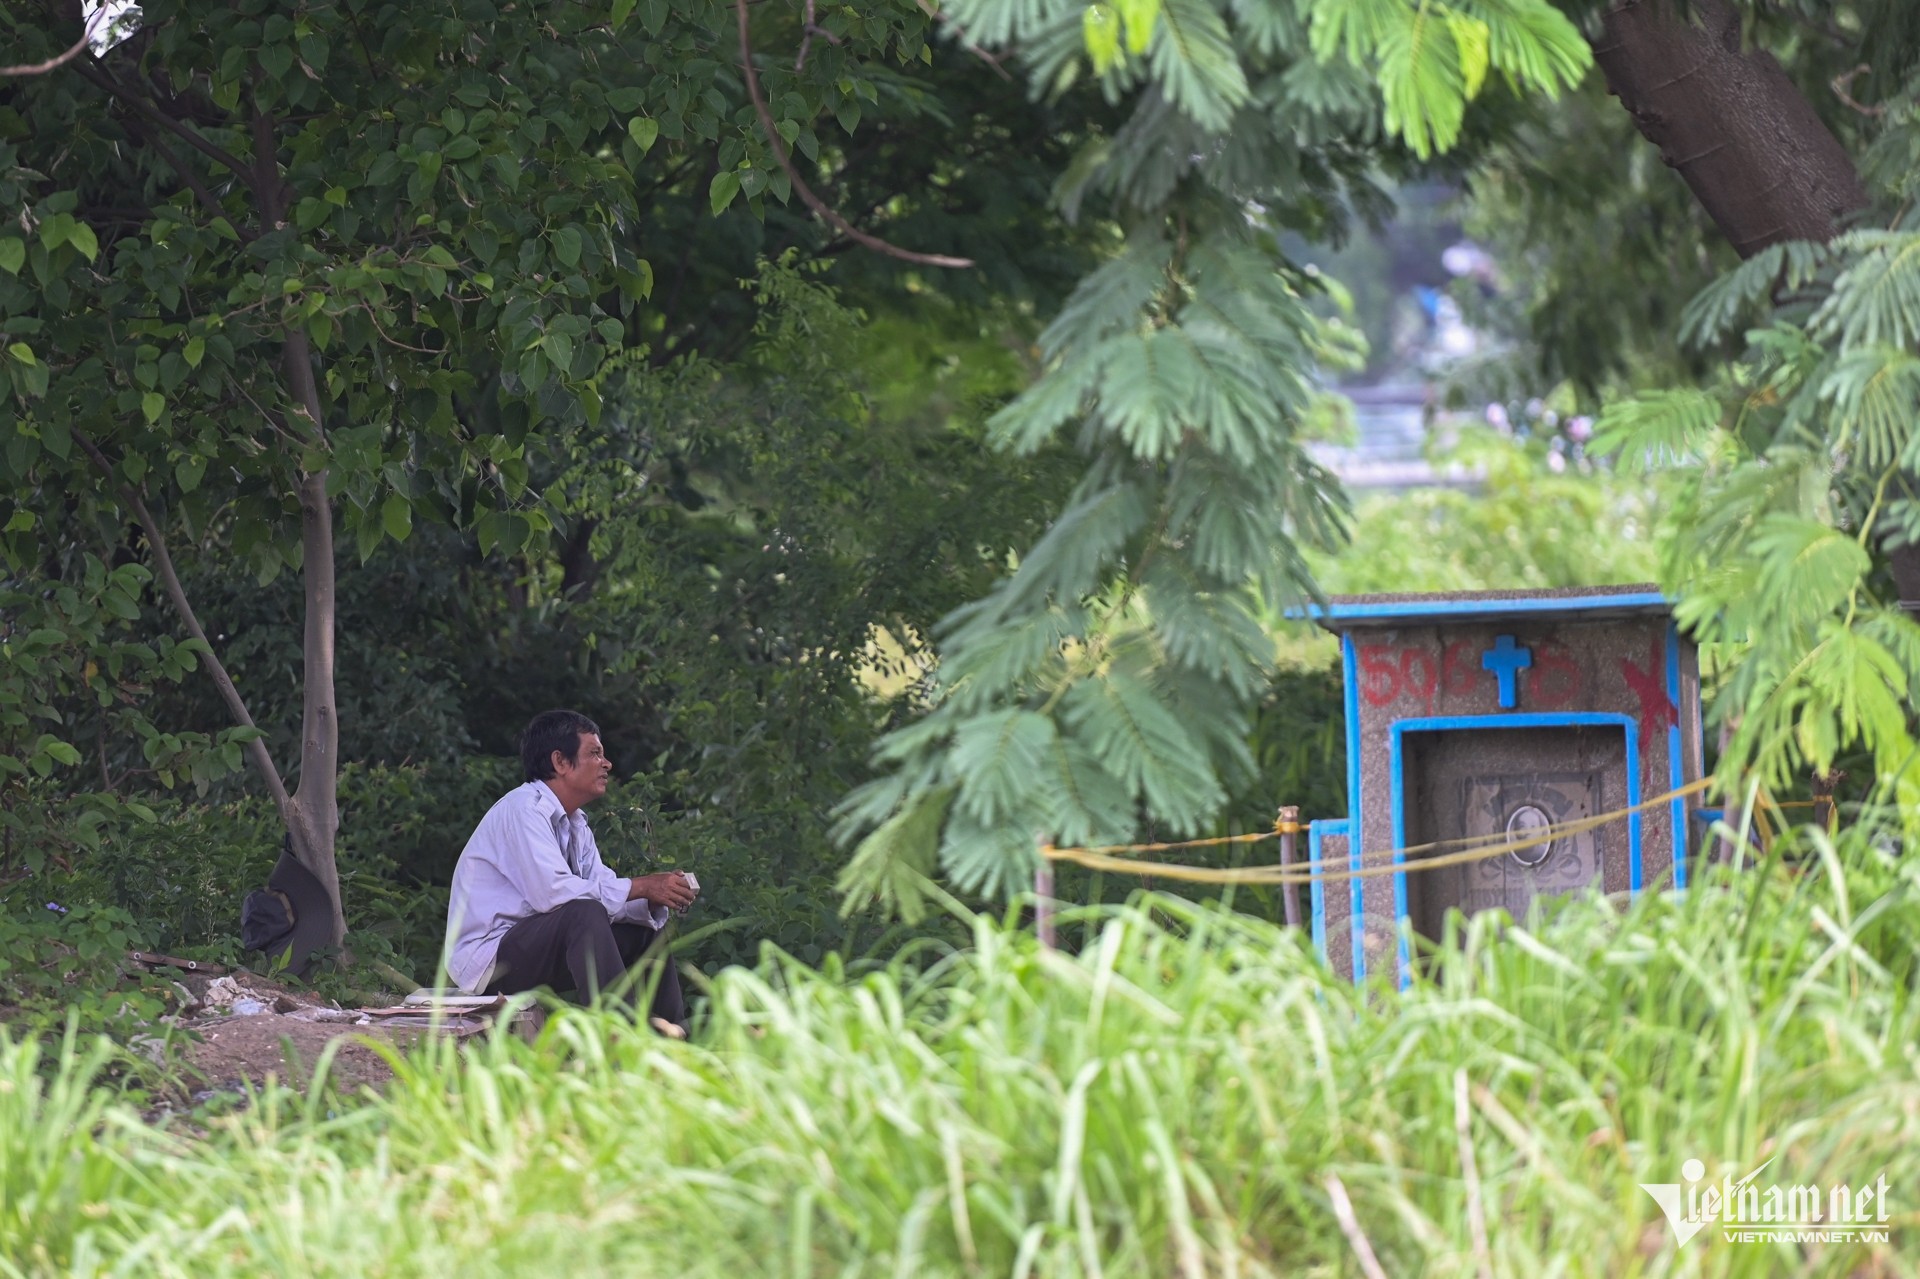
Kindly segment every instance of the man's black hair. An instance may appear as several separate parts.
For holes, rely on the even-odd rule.
[[[553,752],[558,751],[570,762],[576,762],[581,737],[587,734],[598,735],[600,731],[596,723],[585,715],[569,710],[550,710],[537,715],[529,724],[521,736],[521,755],[526,781],[550,780],[555,774],[552,758]]]

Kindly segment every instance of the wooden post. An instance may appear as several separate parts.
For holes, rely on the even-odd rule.
[[[1299,811],[1298,806],[1281,806],[1278,811],[1277,825],[1280,831],[1279,840],[1279,859],[1283,870],[1291,869],[1295,862],[1295,833],[1293,828],[1298,825]],[[1283,894],[1284,920],[1288,928],[1298,928],[1301,924],[1298,886],[1291,883],[1282,884]]]
[[[1035,909],[1035,922],[1036,934],[1041,945],[1049,949],[1056,949],[1057,943],[1054,920],[1054,875],[1052,862],[1043,855],[1034,873]],[[1041,840],[1041,846],[1045,847],[1047,841]]]
[[[1832,835],[1837,830],[1836,811],[1833,798],[1836,788],[1846,775],[1841,769],[1828,772],[1814,772],[1812,776],[1813,823]]]

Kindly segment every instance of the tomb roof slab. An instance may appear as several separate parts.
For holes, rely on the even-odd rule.
[[[1653,583],[1551,589],[1332,596],[1325,606],[1309,605],[1299,613],[1332,631],[1426,623],[1472,623],[1551,618],[1598,621],[1630,617],[1670,617],[1673,605]]]

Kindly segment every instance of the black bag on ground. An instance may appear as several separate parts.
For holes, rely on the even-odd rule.
[[[330,933],[331,903],[323,884],[294,857],[289,835],[265,887],[249,892],[243,903],[240,937],[243,950],[263,952],[270,960],[286,956],[285,970],[293,976],[306,977],[314,952],[325,945]]]

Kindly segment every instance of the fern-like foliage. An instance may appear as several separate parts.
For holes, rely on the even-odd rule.
[[[1344,498],[1304,451],[1304,425],[1316,409],[1316,369],[1352,350],[1352,339],[1313,311],[1319,280],[1294,268],[1276,249],[1279,228],[1337,235],[1345,210],[1376,208],[1382,161],[1451,146],[1488,75],[1552,94],[1586,70],[1586,43],[1548,0],[950,0],[941,13],[976,46],[1015,49],[1037,93],[1087,81],[1130,110],[1119,127],[1090,138],[1056,193],[1070,217],[1095,209],[1118,229],[1114,254],[1079,286],[1040,338],[1041,377],[991,422],[1001,447],[1027,453],[1067,437],[1086,458],[1086,472],[1049,528],[991,594],[948,617],[936,637],[940,660],[927,712],[880,745],[881,774],[842,805],[839,834],[860,843],[843,885],[850,897],[910,909],[916,878],[935,865],[964,889],[1000,893],[1028,883],[1038,840],[1119,842],[1146,828],[1169,837],[1198,833],[1252,763],[1245,744],[1249,709],[1267,683],[1272,646],[1259,621],[1314,595],[1302,547],[1330,545],[1344,535]]]
[[[1720,649],[1723,670],[1713,713],[1731,728],[1723,775],[1750,774],[1772,788],[1789,784],[1806,769],[1827,770],[1847,751],[1871,754],[1879,783],[1903,799],[1909,813],[1919,798],[1912,692],[1920,671],[1920,625],[1901,607],[1880,567],[1888,550],[1920,540],[1920,431],[1920,225],[1904,211],[1882,227],[1852,231],[1824,244],[1786,243],[1763,250],[1700,294],[1686,310],[1682,328],[1688,340],[1706,344],[1745,325],[1748,350],[1712,388],[1662,391],[1617,404],[1604,414],[1597,442],[1631,464],[1692,464],[1695,476],[1664,571],[1684,627]],[[1890,111],[1882,151],[1920,155],[1920,109],[1905,101]]]

